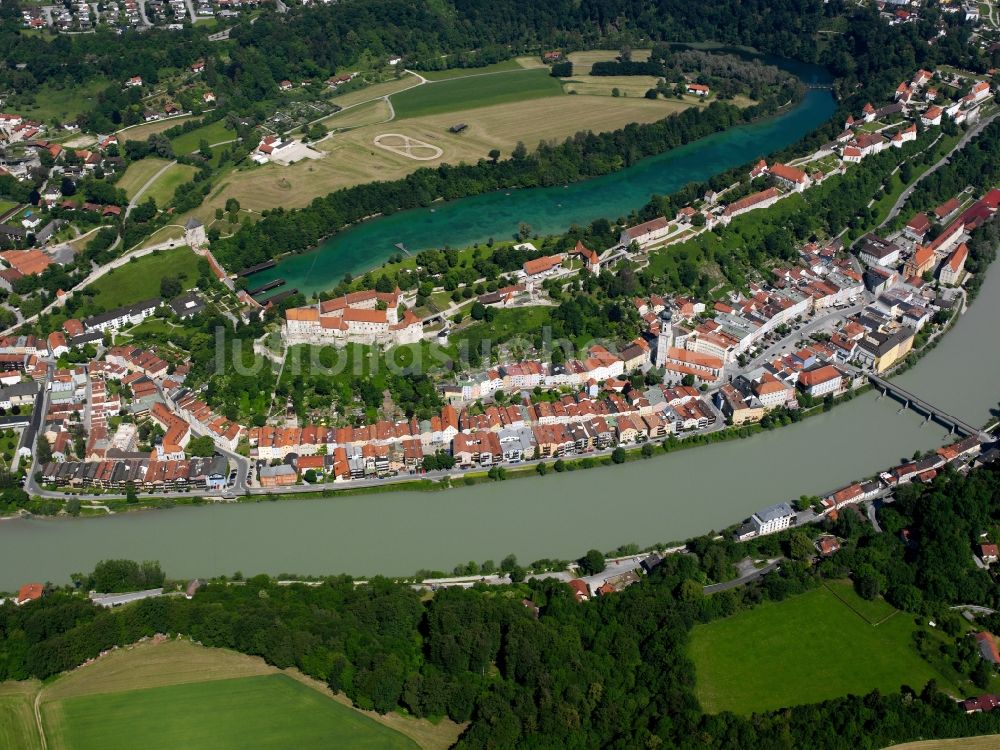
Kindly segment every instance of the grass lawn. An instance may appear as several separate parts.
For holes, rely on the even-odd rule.
[[[0,748],[18,748],[18,750],[35,750],[41,747],[35,722],[32,706],[36,683],[1,683],[0,688]]]
[[[183,244],[184,231],[183,227],[171,224],[160,228],[154,232],[141,243],[141,247],[156,245],[169,240],[175,241],[178,245]]]
[[[347,747],[356,748],[417,748],[413,741],[336,702],[286,675],[273,674],[76,697],[44,705],[43,712],[46,734],[59,745],[79,750],[124,750],[139,747],[149,750],[184,748],[190,749],[295,748]]]
[[[155,200],[158,207],[162,208],[169,205],[177,188],[182,184],[191,180],[197,172],[196,168],[190,165],[180,164],[175,164],[166,171],[146,190],[141,199],[143,201],[151,197]]]
[[[155,157],[148,157],[131,163],[116,185],[124,190],[130,200],[140,188],[162,168],[168,164],[168,160]]]
[[[192,118],[191,114],[177,117],[140,124],[118,131],[119,136],[122,141],[134,140],[143,141],[147,139],[149,135],[162,132],[178,125],[182,124]]]
[[[187,154],[197,150],[203,138],[210,144],[218,143],[236,138],[236,132],[226,127],[224,121],[219,120],[188,132],[171,139],[171,144],[176,154]]]
[[[187,246],[145,256],[111,271],[95,281],[88,288],[95,292],[93,299],[94,305],[107,310],[160,296],[160,282],[165,276],[182,275],[182,286],[187,288],[198,278],[197,265],[198,257]]]
[[[836,586],[836,593],[823,587],[780,603],[767,603],[723,620],[694,627],[690,650],[697,672],[696,692],[705,712],[715,713],[727,710],[742,714],[825,700],[851,693],[862,694],[877,688],[885,692],[896,691],[905,683],[919,690],[931,679],[936,679],[947,689],[953,689],[950,681],[919,656],[912,640],[916,626],[911,615],[899,612],[873,627],[866,617],[883,618],[889,605],[862,601],[848,586]]]
[[[491,323],[480,322],[472,324],[449,337],[449,348],[457,351],[457,343],[463,340],[468,341],[470,351],[479,350],[483,342],[490,342],[492,347],[517,337],[531,338],[534,334],[539,333],[544,326],[549,324],[552,307],[537,306],[520,308],[498,309],[496,316]]]
[[[54,83],[47,83],[35,88],[31,94],[14,97],[4,103],[9,111],[15,111],[26,117],[48,123],[53,117],[62,122],[74,119],[77,115],[92,110],[98,93],[109,85],[109,80],[102,78],[96,78],[82,84],[75,83],[63,88]]]
[[[561,84],[544,69],[532,70],[514,70],[492,74],[467,76],[428,84],[393,95],[392,102],[398,119],[402,119],[451,112],[509,102],[518,102],[562,94]]]
[[[2,199],[0,199],[0,216],[2,216],[13,210],[19,206],[18,202]]]

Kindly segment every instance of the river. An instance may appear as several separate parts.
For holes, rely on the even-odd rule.
[[[574,558],[593,546],[605,550],[630,541],[646,545],[678,540],[735,523],[761,507],[780,500],[828,491],[950,440],[944,429],[889,400],[869,393],[820,416],[746,440],[700,447],[627,465],[429,493],[411,492],[153,511],[87,519],[17,519],[0,522],[0,591],[34,580],[66,583],[71,572],[89,570],[101,558],[159,559],[170,577],[187,577],[242,573],[328,574],[333,573],[406,575],[422,568],[450,570],[457,562],[500,558],[513,551],[523,563],[544,557]],[[984,424],[1000,397],[997,321],[1000,316],[1000,265],[992,266],[978,300],[932,352],[898,381],[927,400],[974,424]]]
[[[283,257],[275,267],[254,275],[251,286],[257,287],[283,277],[286,289],[296,288],[307,294],[332,287],[347,273],[357,275],[378,266],[399,250],[394,245],[401,243],[412,252],[440,246],[465,247],[492,239],[511,238],[522,221],[540,235],[562,232],[574,224],[586,224],[597,218],[617,219],[646,204],[654,194],[668,194],[691,182],[703,181],[730,168],[789,146],[827,120],[836,108],[830,89],[810,89],[796,106],[777,116],[715,134],[638,163],[618,172],[561,187],[539,188],[494,192],[436,204],[429,208],[414,209],[371,220],[332,236],[311,252]],[[765,56],[764,60],[798,75],[806,84],[828,84],[831,79],[823,68]]]

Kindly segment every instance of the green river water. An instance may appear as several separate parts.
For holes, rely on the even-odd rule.
[[[287,284],[262,296],[294,287],[307,294],[334,286],[347,273],[357,275],[381,264],[399,250],[394,246],[400,242],[411,252],[440,246],[464,247],[493,238],[510,238],[524,221],[539,235],[561,232],[573,224],[584,224],[601,217],[615,219],[645,205],[654,194],[668,194],[691,182],[703,181],[730,168],[789,146],[828,119],[836,107],[830,90],[809,88],[799,105],[775,117],[718,133],[658,156],[648,158],[626,170],[561,187],[537,188],[489,193],[381,217],[335,235],[310,252],[284,257],[275,267],[251,276],[254,288],[280,278]],[[807,84],[828,84],[829,76],[822,68],[778,59],[764,58],[798,75]]]

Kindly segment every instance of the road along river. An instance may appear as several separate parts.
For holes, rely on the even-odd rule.
[[[682,539],[732,524],[771,502],[828,491],[950,440],[945,430],[888,399],[870,393],[806,421],[745,440],[700,447],[626,465],[428,493],[410,492],[152,511],[86,519],[19,519],[0,522],[0,590],[9,590],[31,580],[65,583],[72,572],[89,570],[102,558],[159,559],[170,576],[271,573],[329,574],[333,573],[406,575],[423,568],[448,570],[464,560],[498,560],[512,551],[525,563],[544,557],[573,558],[590,548],[609,549],[630,541],[643,545]],[[984,424],[1000,398],[1000,265],[992,266],[978,299],[932,352],[898,380],[905,388],[974,425]]]

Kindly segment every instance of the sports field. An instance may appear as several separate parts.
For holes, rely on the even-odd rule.
[[[403,119],[471,109],[483,106],[543,98],[562,94],[561,84],[544,69],[530,70],[525,69],[490,73],[476,74],[430,83],[400,93],[390,97],[398,119]]]
[[[198,276],[197,267],[198,258],[187,246],[148,255],[123,265],[106,274],[87,287],[95,292],[93,300],[96,305],[107,310],[160,296],[160,282],[166,276],[181,276],[184,289],[192,285]]]
[[[868,602],[857,596],[847,584],[823,587],[780,603],[767,603],[723,620],[696,626],[692,633],[690,652],[696,667],[696,692],[703,709],[711,714],[727,710],[742,714],[825,700],[851,693],[864,694],[876,688],[886,692],[897,691],[903,683],[920,690],[929,679],[936,679],[944,688],[953,689],[949,680],[919,656],[912,640],[916,627],[912,615],[896,611],[885,602]]]

